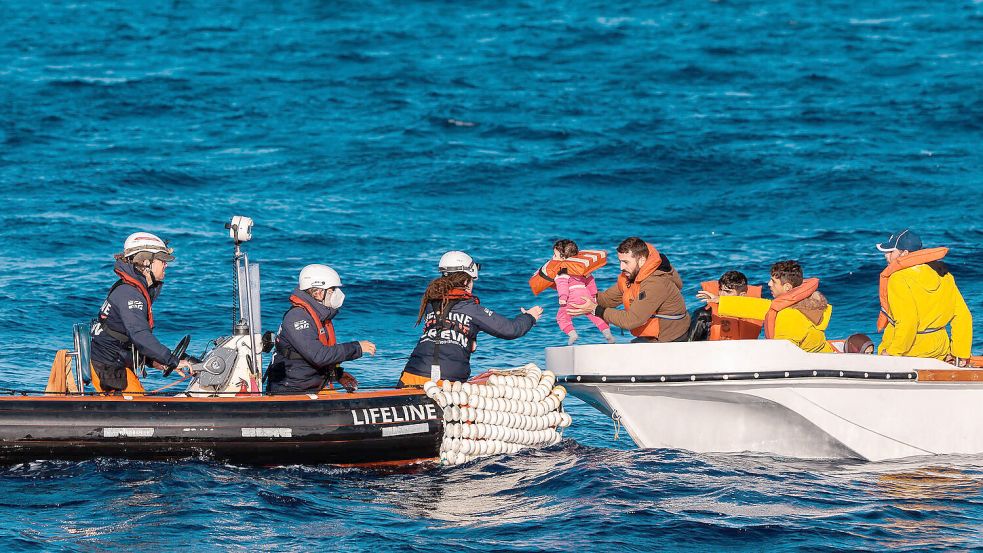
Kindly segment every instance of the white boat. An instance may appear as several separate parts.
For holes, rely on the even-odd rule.
[[[733,340],[709,342],[599,345],[547,348],[547,365],[570,392],[619,422],[639,447],[684,449],[696,452],[756,452],[803,458],[860,458],[873,461],[923,455],[983,453],[983,370],[959,369],[935,359],[849,354],[806,353],[786,340]]]

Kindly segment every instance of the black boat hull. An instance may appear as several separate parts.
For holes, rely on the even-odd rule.
[[[0,463],[10,464],[43,459],[80,460],[96,457],[113,457],[142,460],[199,457],[241,464],[282,465],[296,464],[397,465],[436,459],[443,430],[441,409],[417,391],[386,391],[350,394],[332,393],[319,395],[200,398],[117,396],[22,397],[0,398]]]

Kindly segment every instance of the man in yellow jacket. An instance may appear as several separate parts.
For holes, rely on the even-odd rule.
[[[922,357],[942,359],[959,366],[968,366],[972,341],[972,316],[945,263],[941,261],[947,252],[946,248],[923,249],[921,238],[909,230],[893,234],[887,241],[876,246],[883,253],[888,266],[881,275],[881,295],[882,313],[877,327],[884,332],[878,352],[883,355]],[[951,326],[951,339],[945,327]]]
[[[805,351],[812,352],[830,353],[834,351],[826,339],[825,332],[830,320],[832,309],[824,295],[814,290],[803,299],[779,310],[775,316],[773,339],[784,339],[792,342]],[[720,316],[764,320],[772,308],[772,300],[742,296],[719,296],[702,290],[696,297],[710,303],[718,303],[718,312]],[[776,298],[786,297],[800,290],[804,281],[801,265],[796,261],[789,260],[776,263],[771,267],[771,277],[768,284],[772,294]]]

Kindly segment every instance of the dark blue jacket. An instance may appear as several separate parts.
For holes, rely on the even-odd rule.
[[[110,368],[121,375],[126,367],[135,368],[130,344],[135,345],[137,352],[150,359],[171,367],[176,367],[179,360],[153,334],[149,322],[150,305],[146,305],[146,299],[141,291],[134,286],[119,280],[112,288],[100,311],[99,320],[92,326],[91,337],[91,357],[94,365]],[[115,269],[125,273],[141,283],[145,283],[145,277],[136,271],[132,264],[116,261]],[[162,283],[158,282],[146,289],[152,302],[156,300],[161,290]],[[110,379],[105,383],[112,387],[118,387],[112,376],[108,375]],[[100,379],[105,380],[104,375],[100,374]]]
[[[405,371],[418,376],[430,377],[435,345],[439,342],[438,354],[441,371],[441,378],[454,381],[466,381],[470,375],[470,359],[472,347],[479,332],[484,332],[496,337],[511,340],[525,335],[537,322],[533,316],[523,313],[512,320],[497,314],[491,310],[478,304],[476,299],[457,300],[450,309],[445,322],[439,331],[435,309],[440,309],[440,302],[432,302],[425,311],[423,333],[412,353],[405,367]]]
[[[324,346],[318,338],[318,325],[303,308],[295,306],[286,312],[277,334],[275,354],[268,369],[269,391],[273,393],[300,393],[315,392],[321,389],[327,380],[340,376],[336,369],[340,363],[360,358],[363,350],[358,342],[339,343],[333,346]],[[309,305],[322,321],[331,321],[339,310],[325,306],[304,291],[295,288],[293,294]]]

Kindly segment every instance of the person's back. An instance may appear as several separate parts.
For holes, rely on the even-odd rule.
[[[881,314],[878,320],[878,329],[885,333],[878,350],[880,354],[935,358],[950,361],[962,367],[968,363],[972,341],[972,317],[949,269],[942,259],[949,251],[945,248],[923,248],[921,240],[916,234],[908,229],[891,235],[887,241],[876,246],[884,254],[887,266],[881,274],[880,287]],[[945,327],[951,326],[952,334],[951,339]]]
[[[466,381],[471,375],[470,358],[477,346],[477,334],[482,331],[494,337],[511,340],[523,336],[533,327],[542,313],[542,307],[536,306],[528,310],[520,309],[521,313],[511,320],[480,304],[478,298],[472,294],[474,282],[478,276],[478,264],[465,252],[451,251],[443,255],[437,266],[442,276],[430,282],[422,297],[417,324],[423,323],[423,331],[406,364],[397,386],[402,387],[422,386],[428,380]]]
[[[879,353],[946,359],[955,345],[971,342],[972,328],[971,316],[951,273],[945,267],[943,275],[933,266],[922,264],[897,271],[889,277],[888,284],[891,313],[895,323],[886,326]],[[971,355],[966,347],[966,351],[952,353],[958,357],[967,358]],[[952,341],[945,328],[952,322]]]

